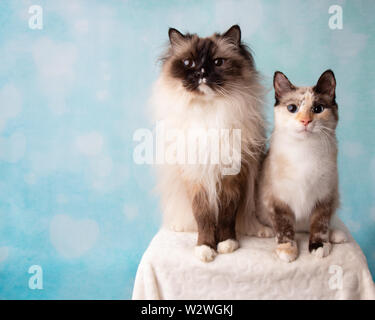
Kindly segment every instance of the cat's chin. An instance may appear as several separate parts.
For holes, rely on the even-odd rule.
[[[315,136],[315,135],[314,131],[310,130],[306,130],[302,129],[304,130],[297,130],[291,133],[292,137],[303,140],[303,139],[307,139],[311,137]]]
[[[200,94],[200,96],[202,96],[206,98],[212,98],[216,96],[216,95],[215,91],[208,86],[209,85],[204,84],[200,84],[197,89]]]

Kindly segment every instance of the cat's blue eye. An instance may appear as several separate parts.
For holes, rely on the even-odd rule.
[[[298,109],[296,105],[292,104],[287,106],[287,110],[292,113],[295,113],[297,110]]]
[[[224,59],[222,58],[218,58],[214,60],[214,61],[215,66],[219,66],[218,67],[223,65],[224,61]]]
[[[194,60],[190,59],[185,59],[183,62],[185,67],[190,68],[196,67],[195,66],[195,64]]]
[[[318,106],[314,106],[312,109],[313,113],[317,113],[316,114],[320,113],[324,111],[324,106],[322,105],[316,105]]]

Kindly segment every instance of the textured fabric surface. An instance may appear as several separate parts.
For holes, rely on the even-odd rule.
[[[263,239],[251,237],[244,237],[240,239],[240,249],[230,254],[218,255],[212,263],[203,263],[195,257],[193,251],[196,240],[196,233],[179,233],[162,229],[155,236],[143,257],[138,269],[133,294],[133,299],[375,299],[375,290],[374,283],[368,269],[366,259],[357,243],[351,237],[347,243],[334,245],[331,254],[322,260],[308,253],[308,234],[296,234],[300,253],[296,261],[288,263],[279,260],[274,251],[276,242],[273,238]]]

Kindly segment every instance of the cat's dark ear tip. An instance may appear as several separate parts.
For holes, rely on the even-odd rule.
[[[170,27],[168,31],[168,35],[171,43],[172,45],[179,42],[186,37],[181,33],[181,32],[174,28]]]
[[[241,29],[239,25],[237,24],[233,25],[229,28],[232,29],[238,29],[240,32]]]
[[[168,32],[169,37],[172,37],[170,36],[174,33],[178,33],[177,32],[179,33],[180,32],[176,29],[172,27],[169,27]]]
[[[274,72],[274,78],[279,74],[285,75],[282,73],[282,72],[277,70],[277,71]]]
[[[322,94],[327,94],[333,98],[334,100],[335,96],[336,80],[333,72],[330,68],[322,73],[313,89],[316,92]]]
[[[228,38],[233,42],[237,44],[240,44],[241,40],[241,30],[238,24],[236,24],[232,26],[223,34],[223,36]]]
[[[319,79],[321,80],[324,79],[331,79],[330,81],[334,83],[336,83],[336,79],[334,73],[331,69],[328,69],[322,73]]]
[[[286,78],[285,74],[283,72],[279,71],[275,71],[273,78],[274,83],[276,79],[276,78],[281,77],[279,76]]]
[[[334,78],[334,73],[331,69],[328,69],[322,73],[325,74],[329,74],[333,76]]]

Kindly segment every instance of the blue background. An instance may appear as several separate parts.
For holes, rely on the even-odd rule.
[[[373,276],[375,272],[375,144],[374,137],[375,109],[374,63],[375,1],[258,1],[163,1],[159,0],[139,1],[2,1],[0,8],[0,299],[7,299],[125,299],[130,298],[137,266],[143,253],[159,226],[160,220],[159,199],[152,191],[155,184],[153,169],[146,165],[136,165],[132,158],[134,148],[133,133],[138,128],[151,128],[147,103],[151,87],[158,74],[157,58],[167,40],[167,29],[171,26],[205,36],[217,31],[222,32],[237,22],[243,30],[243,38],[254,50],[255,60],[269,90],[267,110],[271,122],[273,108],[272,77],[275,70],[282,70],[296,85],[313,85],[324,70],[330,68],[334,70],[338,82],[337,95],[340,117],[338,130],[340,183],[342,207],[339,213],[366,254]],[[330,4],[341,4],[344,15],[343,30],[331,30],[328,26]],[[42,5],[44,25],[42,30],[33,30],[28,27],[29,7],[34,4]],[[43,290],[31,290],[28,286],[29,277],[28,268],[39,264],[43,270]]]

